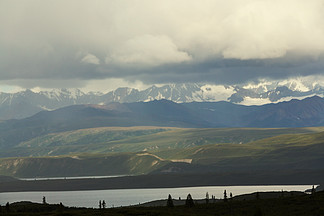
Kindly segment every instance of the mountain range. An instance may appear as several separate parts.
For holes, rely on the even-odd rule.
[[[67,106],[81,104],[90,104],[107,105],[113,102],[125,103],[144,102],[165,99],[178,103],[201,102],[210,102],[225,101],[237,104],[250,105],[258,105],[284,101],[288,101],[294,98],[300,99],[316,95],[324,95],[324,88],[318,84],[306,85],[295,80],[287,83],[265,83],[256,85],[240,86],[229,86],[191,83],[183,84],[171,84],[160,86],[152,86],[146,89],[142,90],[127,87],[114,90],[107,93],[95,92],[85,93],[78,89],[54,89],[50,91],[45,91],[35,92],[28,90],[15,93],[0,93],[0,119],[2,120],[26,118],[44,110],[53,110]]]
[[[199,128],[236,127],[252,127],[267,128],[290,127],[305,127],[324,126],[324,99],[316,96],[300,100],[293,100],[286,102],[282,102],[275,104],[268,104],[260,106],[249,106],[239,105],[228,102],[203,102],[177,103],[167,100],[156,100],[148,102],[122,103],[111,103],[107,105],[75,105],[69,106],[52,111],[42,111],[30,117],[19,120],[9,120],[0,122],[0,147],[13,146],[36,137],[52,133],[90,128],[107,127],[153,126],[166,127]]]

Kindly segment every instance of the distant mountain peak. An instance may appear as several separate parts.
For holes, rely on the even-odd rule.
[[[304,100],[322,100],[323,98],[317,95],[315,95],[310,97],[309,97]]]
[[[295,98],[300,99],[316,95],[324,95],[324,88],[317,83],[307,85],[298,80],[290,80],[279,82],[265,82],[252,85],[220,85],[201,83],[176,83],[164,85],[155,85],[143,90],[127,87],[121,87],[109,92],[105,94],[100,92],[93,92],[85,93],[78,89],[69,89],[65,88],[46,91],[34,92],[28,89],[24,91],[15,93],[4,93],[0,94],[0,119],[21,118],[29,116],[43,110],[51,110],[66,106],[77,104],[91,104],[106,105],[112,102],[128,103],[144,101],[145,102],[164,99],[178,103],[191,102],[210,102],[225,101],[245,105],[260,105],[270,103],[276,103],[284,101],[288,101]]]

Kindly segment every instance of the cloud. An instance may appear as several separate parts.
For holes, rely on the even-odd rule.
[[[322,26],[320,10],[323,9],[323,1],[311,1],[307,4],[303,1],[276,1],[254,1],[245,5],[226,17],[223,23],[223,28],[229,38],[223,41],[227,44],[222,51],[223,58],[248,59],[264,59],[284,57],[288,52],[294,52],[307,54],[318,54],[319,50],[323,51],[324,45],[324,41],[320,39],[323,35],[323,30]]]
[[[176,0],[154,1],[146,0],[94,1],[86,0],[54,1],[32,0],[2,0],[0,4],[0,78],[4,83],[8,80],[24,80],[28,83],[37,83],[32,80],[43,80],[43,85],[52,84],[51,80],[78,80],[84,85],[90,80],[95,80],[115,78],[131,81],[139,80],[146,83],[198,81],[214,82],[218,84],[248,82],[260,79],[280,79],[290,77],[323,74],[324,28],[324,0],[230,0],[226,1],[216,0]]]
[[[100,60],[94,55],[89,53],[87,55],[82,58],[81,62],[86,63],[93,64],[97,65],[100,64]]]
[[[146,66],[155,66],[165,64],[186,62],[191,60],[191,57],[186,52],[178,50],[177,46],[174,44],[170,38],[164,35],[159,35],[155,36],[151,35],[142,35],[126,41],[108,57],[106,61],[108,64],[111,62],[123,65],[124,64],[138,64]]]

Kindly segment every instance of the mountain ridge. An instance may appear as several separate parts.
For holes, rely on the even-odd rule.
[[[324,95],[324,88],[317,85],[307,88],[300,83],[272,84],[266,84],[255,86],[230,86],[190,83],[184,84],[170,84],[159,86],[154,85],[146,89],[142,90],[126,87],[121,87],[107,93],[93,92],[85,93],[78,89],[54,89],[50,91],[44,91],[34,92],[28,89],[17,93],[0,93],[0,120],[17,119],[22,119],[33,115],[42,110],[53,110],[67,106],[81,104],[91,104],[106,105],[113,102],[125,103],[142,102],[165,99],[178,103],[201,102],[208,102],[227,101],[232,103],[248,105],[259,104],[259,105],[289,100],[295,98],[301,99],[307,97],[317,95]]]
[[[163,99],[146,102],[124,103],[122,104],[114,103],[106,105],[75,105],[69,106],[52,111],[42,111],[30,117],[19,120],[9,120],[0,122],[0,147],[7,146],[9,142],[13,146],[21,142],[29,140],[36,137],[52,133],[75,130],[88,128],[107,127],[155,126],[164,127],[199,128],[223,128],[244,127],[271,128],[294,127],[307,127],[324,126],[324,99],[317,96],[300,100],[294,100],[287,102],[283,102],[258,106],[248,106],[233,104],[229,102],[205,102],[177,103]]]

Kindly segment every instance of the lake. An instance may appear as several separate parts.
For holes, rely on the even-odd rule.
[[[311,185],[279,185],[275,186],[219,186],[197,187],[166,188],[152,189],[125,189],[103,190],[78,191],[48,192],[20,192],[0,193],[0,204],[3,205],[7,202],[11,203],[19,201],[29,201],[41,203],[42,201],[42,197],[45,196],[48,203],[55,204],[62,202],[64,206],[87,207],[97,208],[99,200],[105,200],[107,204],[107,207],[112,207],[133,205],[154,200],[166,199],[170,193],[173,198],[177,199],[180,197],[184,200],[189,192],[195,200],[205,198],[206,192],[208,192],[210,197],[213,195],[217,198],[222,198],[224,190],[226,190],[228,195],[232,192],[233,196],[260,191],[304,191],[313,187]]]

